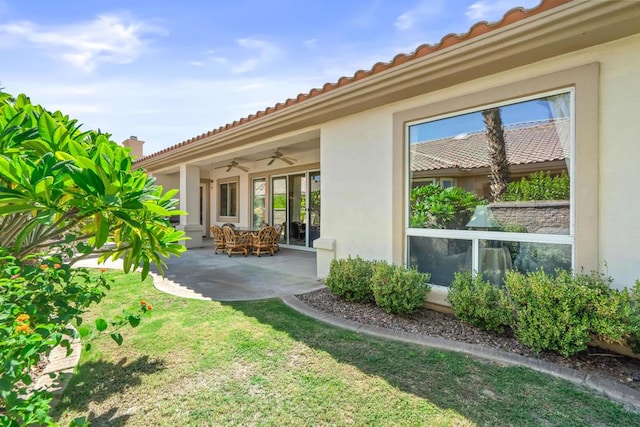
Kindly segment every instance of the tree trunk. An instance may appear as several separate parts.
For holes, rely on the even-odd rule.
[[[482,112],[486,128],[488,149],[490,162],[490,183],[491,197],[493,201],[500,201],[507,188],[507,184],[509,177],[509,167],[507,159],[503,127],[499,108],[491,108]]]

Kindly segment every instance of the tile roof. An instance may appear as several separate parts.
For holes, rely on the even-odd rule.
[[[303,102],[310,99],[403,64],[434,53],[525,19],[566,3],[573,0],[541,0],[538,6],[528,9],[520,7],[513,8],[505,13],[500,21],[489,23],[485,21],[479,22],[470,27],[468,32],[461,34],[449,34],[444,36],[438,44],[423,44],[419,46],[410,54],[399,53],[390,62],[378,62],[369,70],[357,70],[352,77],[344,76],[340,78],[335,83],[327,82],[320,88],[314,88],[306,93],[300,93],[294,98],[289,98],[285,101],[265,109],[192,138],[139,159],[140,161],[152,158],[204,139],[210,136],[227,131],[286,108]]]
[[[553,121],[523,123],[504,127],[504,131],[507,155],[507,159],[510,165],[530,164],[558,160],[563,160],[569,156],[570,126],[569,119],[560,119]],[[446,169],[469,169],[489,167],[490,163],[485,133],[483,130],[457,136],[417,143],[411,146],[411,171],[424,171]],[[563,145],[560,141],[567,141]]]

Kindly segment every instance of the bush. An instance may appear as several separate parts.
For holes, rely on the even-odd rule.
[[[435,183],[429,185],[417,187],[412,189],[410,195],[410,207],[411,211],[410,226],[418,228],[459,229],[464,229],[474,211],[476,206],[483,202],[475,194],[458,187],[443,188]]]
[[[330,265],[329,273],[326,279],[326,285],[333,294],[348,301],[355,302],[371,302],[375,299],[371,289],[371,279],[375,262],[364,260],[359,257],[353,258],[349,256],[347,259],[333,260]]]
[[[371,286],[376,304],[390,314],[398,314],[402,315],[412,313],[421,307],[424,303],[426,296],[430,290],[428,283],[430,275],[426,273],[421,273],[416,270],[381,262],[376,264],[373,269],[373,275],[371,279]]]
[[[627,344],[629,344],[632,350],[637,353],[640,353],[640,280],[637,280],[634,287],[631,290],[629,294],[630,301],[629,301],[631,308],[629,317],[627,321],[628,325],[628,333],[626,339]]]
[[[0,365],[4,368],[0,378],[0,425],[49,425],[53,423],[49,410],[52,394],[45,390],[30,392],[31,381],[30,370],[58,344],[70,350],[70,341],[78,335],[67,324],[75,323],[81,336],[86,337],[90,330],[81,325],[83,313],[93,304],[98,303],[109,288],[105,278],[70,268],[75,261],[94,253],[100,255],[99,260],[123,258],[125,272],[133,271],[140,267],[143,279],[154,264],[161,273],[169,255],[178,255],[185,249],[179,242],[185,238],[184,233],[173,228],[167,218],[184,213],[176,209],[175,190],[167,192],[142,170],[133,166],[130,150],[110,140],[109,135],[96,131],[82,132],[77,122],[58,111],[51,113],[22,95],[15,98],[0,91]],[[141,315],[152,308],[141,303],[109,323],[103,319],[96,320],[96,329],[102,334],[108,329],[117,345],[122,344],[122,335],[116,330],[123,325],[137,326]]]
[[[626,335],[629,312],[624,308],[627,304],[623,295],[626,291],[619,291],[609,288],[610,280],[598,274],[579,274],[574,278],[571,272],[557,270],[555,279],[541,271],[524,275],[513,272],[507,274],[506,282],[510,297],[516,313],[515,332],[518,339],[536,351],[553,350],[564,356],[569,356],[585,349],[593,333],[609,340],[617,340]]]
[[[564,170],[560,175],[552,177],[549,172],[539,171],[518,181],[508,183],[507,190],[503,197],[503,201],[521,201],[544,200],[569,200],[570,196],[570,178]]]
[[[449,291],[448,300],[451,304],[455,316],[466,322],[486,330],[500,333],[504,332],[505,326],[510,326],[512,322],[512,315],[510,305],[504,290],[483,280],[482,274],[477,274],[474,278],[470,272],[456,273]]]

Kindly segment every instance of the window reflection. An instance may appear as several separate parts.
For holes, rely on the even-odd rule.
[[[570,93],[564,93],[417,124],[409,127],[410,150],[410,228],[427,228],[464,229],[460,225],[477,204],[490,204],[493,212],[502,227],[500,231],[551,234],[570,234],[570,148],[571,140]],[[458,221],[431,221],[428,215],[458,217]],[[452,190],[436,192],[436,188],[425,190],[425,186]]]
[[[426,237],[410,236],[408,240],[409,266],[416,269],[421,272],[425,272],[431,274],[430,283],[443,286],[449,286],[456,272],[471,271],[471,240],[447,239]]]
[[[408,264],[432,275],[432,283],[448,286],[456,271],[473,269],[480,272],[493,283],[500,284],[505,271],[512,268],[526,273],[541,268],[552,274],[556,268],[571,269],[573,238],[571,234],[571,149],[573,141],[572,93],[568,91],[525,101],[486,107],[408,126],[409,178],[407,187],[409,204],[407,222]],[[532,242],[509,242],[501,239],[501,233],[525,233],[535,235]],[[472,220],[480,212],[485,212],[492,222],[487,224]]]

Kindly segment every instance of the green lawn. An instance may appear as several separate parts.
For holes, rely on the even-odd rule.
[[[583,426],[640,425],[640,415],[627,412],[621,406],[559,380],[518,367],[501,367],[461,355],[372,338],[327,326],[296,313],[277,300],[234,303],[219,303],[181,299],[155,291],[149,280],[141,284],[138,277],[112,273],[117,282],[106,300],[91,315],[114,316],[123,308],[144,299],[153,304],[153,316],[144,319],[138,328],[124,330],[125,343],[119,348],[107,337],[94,341],[92,351],[83,354],[78,370],[55,411],[63,426],[77,416],[87,416],[97,425],[274,425],[398,425],[402,426],[541,425]]]

